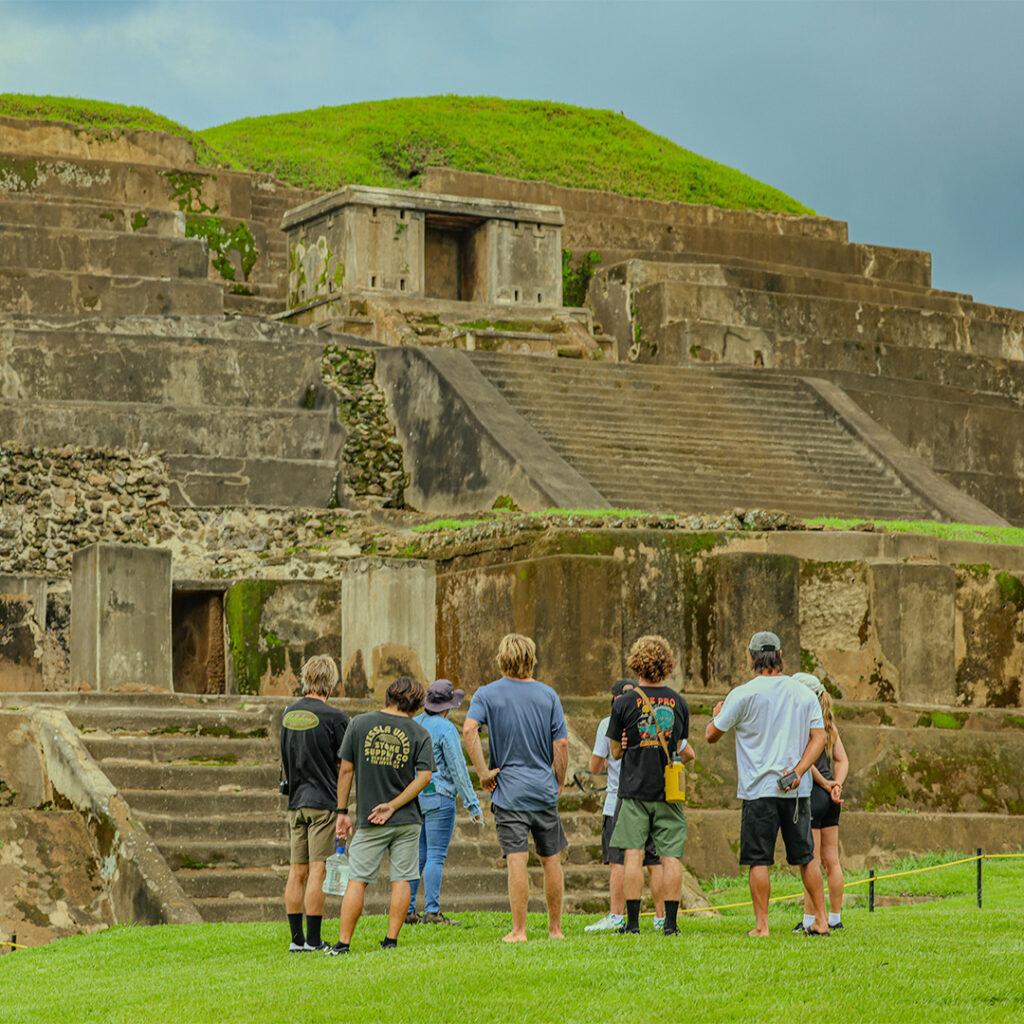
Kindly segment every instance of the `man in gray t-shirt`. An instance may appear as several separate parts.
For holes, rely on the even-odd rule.
[[[825,734],[820,705],[810,691],[784,673],[779,636],[765,631],[752,636],[748,650],[756,677],[731,691],[724,701],[719,701],[706,731],[707,742],[715,743],[730,730],[734,731],[738,779],[737,796],[742,800],[740,864],[750,866],[750,888],[755,914],[755,927],[748,935],[768,936],[769,870],[774,861],[774,848],[781,828],[789,864],[800,866],[804,884],[815,908],[815,922],[804,934],[829,935],[820,868],[814,860],[810,820],[811,767],[824,747]]]
[[[503,942],[525,942],[529,886],[527,870],[528,838],[532,833],[536,850],[543,866],[550,938],[562,938],[561,915],[563,884],[560,856],[568,844],[556,805],[564,781],[568,758],[567,729],[560,701],[553,689],[533,678],[537,651],[531,638],[511,633],[502,639],[497,658],[504,677],[480,688],[471,700],[463,730],[466,748],[484,788],[490,791],[498,840],[507,863],[512,927]],[[479,733],[480,726],[488,728],[489,764],[484,759]]]

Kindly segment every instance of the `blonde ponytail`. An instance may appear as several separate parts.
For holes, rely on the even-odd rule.
[[[825,749],[828,756],[831,760],[837,733],[834,722],[834,716],[831,697],[826,689],[819,695],[819,700],[822,711],[825,731],[826,733],[826,744]]]

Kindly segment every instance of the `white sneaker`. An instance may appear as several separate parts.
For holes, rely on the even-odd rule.
[[[610,914],[589,925],[585,926],[584,932],[616,931],[625,920],[624,916]]]
[[[665,917],[653,917],[653,926],[654,930],[660,931],[664,930],[665,921]]]

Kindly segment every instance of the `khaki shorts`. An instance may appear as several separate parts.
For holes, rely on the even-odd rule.
[[[376,881],[385,852],[389,853],[390,881],[417,881],[420,876],[419,862],[420,824],[384,825],[361,825],[356,831],[348,845],[350,880],[371,884]]]
[[[644,801],[625,798],[620,801],[618,818],[611,837],[611,845],[626,850],[644,850],[649,836],[653,837],[655,849],[659,857],[672,857],[681,859],[684,855],[684,849],[687,830],[687,821],[682,803],[662,801]]]
[[[301,808],[287,812],[290,832],[290,863],[297,864],[325,861],[335,852],[335,832],[337,816],[334,809],[325,810],[318,808]]]

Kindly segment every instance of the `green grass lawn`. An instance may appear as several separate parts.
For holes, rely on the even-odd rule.
[[[350,183],[414,189],[424,169],[430,165],[551,182],[558,185],[618,192],[625,195],[799,214],[815,212],[792,197],[745,174],[687,150],[615,112],[547,102],[450,95],[378,101],[248,118],[196,132],[145,108],[77,98],[0,94],[0,115],[68,121],[95,133],[139,129],[163,131],[186,138],[196,147],[201,162],[269,172],[290,184],[328,190]]]
[[[668,939],[652,931],[647,917],[640,937],[582,933],[590,917],[568,917],[565,942],[547,941],[542,916],[530,915],[531,943],[507,948],[499,942],[509,923],[505,914],[464,914],[461,929],[426,926],[403,929],[398,950],[385,952],[376,947],[386,927],[379,916],[360,921],[349,957],[328,958],[318,954],[288,955],[286,924],[138,928],[122,927],[0,957],[0,1016],[6,1024],[120,1024],[159,1024],[339,1022],[442,1022],[546,1024],[557,1021],[725,1021],[958,1022],[1019,1021],[1024,1018],[1023,860],[985,862],[985,909],[974,906],[974,864],[880,884],[881,892],[933,893],[944,898],[869,912],[862,904],[844,910],[845,929],[826,940],[801,938],[789,932],[800,912],[794,904],[773,906],[770,915],[774,935],[763,941],[741,935],[752,924],[749,907],[726,912],[718,919],[684,919],[681,935]],[[712,899],[721,904],[747,892],[743,879],[715,880]],[[773,887],[779,894],[795,891],[792,876],[779,870]],[[325,931],[333,940],[337,922],[330,921]]]

